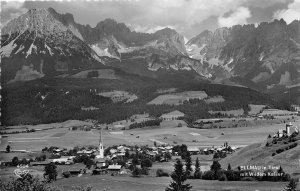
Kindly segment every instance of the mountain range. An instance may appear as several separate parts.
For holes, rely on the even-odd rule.
[[[271,91],[280,87],[289,87],[298,88],[300,83],[300,20],[288,24],[283,20],[275,20],[269,23],[261,23],[257,26],[253,25],[238,25],[228,28],[220,28],[213,31],[205,30],[185,43],[184,37],[174,30],[169,28],[159,30],[154,33],[142,33],[133,31],[123,23],[118,23],[110,18],[100,22],[94,27],[79,24],[75,22],[73,15],[68,13],[64,14],[57,13],[52,7],[47,9],[32,9],[17,18],[10,21],[1,29],[1,41],[2,83],[11,83],[48,77],[53,78],[68,78],[85,71],[89,73],[94,70],[105,69],[112,71],[119,68],[127,73],[154,78],[172,78],[186,80],[177,76],[185,76],[191,80],[245,86],[266,91]]]

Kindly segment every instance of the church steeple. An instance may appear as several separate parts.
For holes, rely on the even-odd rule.
[[[99,145],[99,156],[98,154],[97,158],[104,158],[104,149],[102,141],[102,127],[100,130]]]

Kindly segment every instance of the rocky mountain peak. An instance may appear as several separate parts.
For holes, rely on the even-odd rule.
[[[205,30],[198,35],[189,40],[189,41],[185,44],[190,45],[194,44],[200,47],[204,44],[206,44],[210,43],[211,40],[213,36],[213,32],[212,32],[208,30]]]
[[[18,32],[23,32],[26,30],[39,32],[37,33],[46,33],[50,31],[57,30],[62,30],[64,31],[68,29],[62,24],[63,23],[58,22],[48,10],[49,9],[31,9],[26,13],[24,14],[19,17],[12,20],[6,24],[7,25],[2,28],[2,35],[11,34]]]

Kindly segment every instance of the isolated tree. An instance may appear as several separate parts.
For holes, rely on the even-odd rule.
[[[191,174],[192,170],[191,164],[192,166],[191,156],[189,152],[187,152],[186,154],[185,161],[186,171],[188,178]]]
[[[157,147],[157,143],[158,142],[154,141],[154,146]]]
[[[158,155],[155,155],[155,161],[159,161],[160,163],[161,159],[161,155],[160,154],[156,154]]]
[[[167,152],[165,152],[164,157],[166,161],[167,161],[171,160],[172,156],[171,153]]]
[[[141,173],[141,169],[135,166],[133,167],[132,176],[135,177],[140,177]]]
[[[229,162],[227,169],[227,171],[230,171],[231,170],[231,166]]]
[[[268,139],[272,138],[271,137],[270,133],[268,136]]]
[[[133,158],[132,161],[133,166],[134,165],[138,165],[139,163],[139,162],[138,158]]]
[[[44,169],[44,179],[45,177],[48,181],[49,182],[53,181],[51,180],[56,181],[57,174],[56,165],[53,163],[49,163],[51,164],[46,165]]]
[[[216,152],[213,157],[213,159],[221,158],[220,157],[220,156],[218,152]]]
[[[17,166],[19,164],[19,160],[18,157],[14,156],[16,157],[13,157],[12,161],[12,165],[15,166]]]
[[[11,146],[9,145],[7,145],[6,150],[6,151],[8,154],[11,150]]]
[[[211,170],[213,171],[217,171],[221,170],[221,166],[219,162],[217,161],[213,161],[213,164],[211,166]]]
[[[125,153],[125,157],[127,158],[131,157],[130,156],[129,150],[126,150]]]
[[[174,180],[170,183],[169,187],[166,188],[165,191],[188,191],[193,187],[189,185],[191,184],[184,184],[184,183],[187,179],[187,175],[183,168],[183,164],[182,163],[178,158],[174,166],[175,167],[173,173],[171,175],[172,180]]]
[[[141,165],[142,169],[144,167],[152,167],[152,161],[150,159],[146,158],[144,159],[142,159],[141,161]]]
[[[297,188],[297,184],[295,180],[296,179],[291,179],[288,184],[286,188],[285,187],[285,191],[298,191]]]
[[[279,173],[285,173],[282,168],[281,165],[280,168],[276,171]]]
[[[198,158],[199,157],[196,158],[195,167],[194,178],[199,179],[201,178],[200,164]]]
[[[195,173],[200,171],[200,165],[198,157],[197,156],[195,163]]]
[[[218,161],[213,161],[213,164],[211,166],[211,170],[214,174],[214,178],[217,179],[218,179],[218,173],[221,169],[221,166]]]
[[[187,152],[188,154],[187,147],[187,146],[183,144],[180,146],[179,154],[183,160],[184,159],[185,159]]]

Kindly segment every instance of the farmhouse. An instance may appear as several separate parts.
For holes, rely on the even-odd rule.
[[[98,167],[100,168],[106,166],[106,160],[103,158],[96,158],[92,160],[95,162],[97,168]]]
[[[199,154],[199,149],[196,147],[189,147],[187,148],[188,152],[192,155],[196,155]]]
[[[120,172],[122,168],[122,166],[121,165],[117,165],[113,164],[114,165],[109,165],[107,169],[108,171],[114,173],[115,174],[116,173],[120,173]]]
[[[184,117],[185,114],[177,110],[171,112],[170,113],[164,114],[160,117],[162,119],[166,121],[175,120],[181,117]]]

